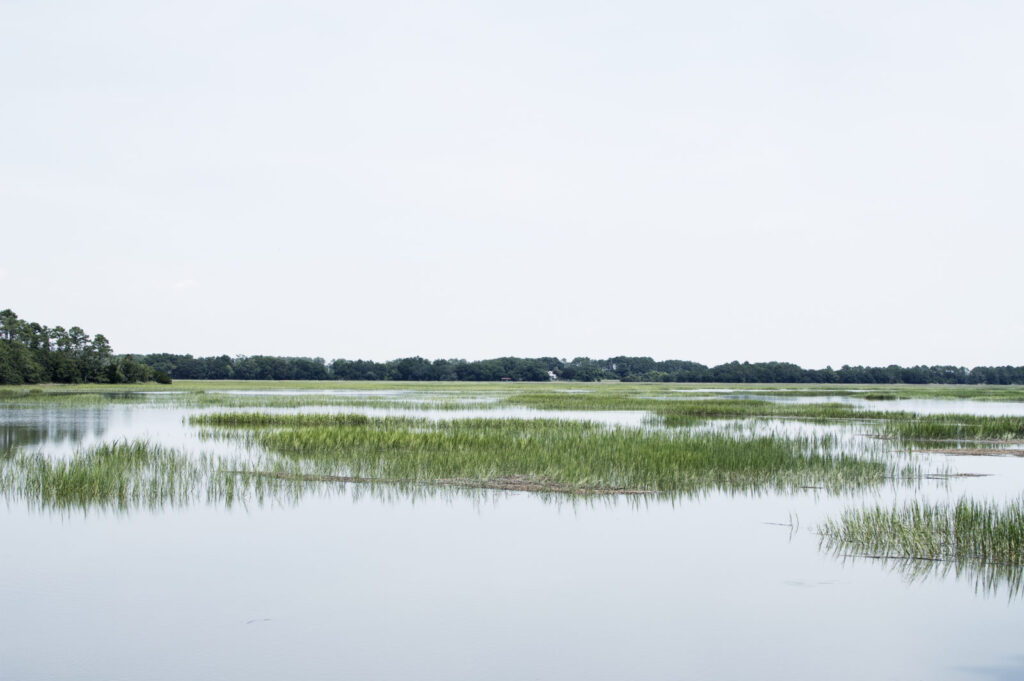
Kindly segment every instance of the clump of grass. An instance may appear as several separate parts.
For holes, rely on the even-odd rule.
[[[785,490],[813,487],[833,489],[877,484],[888,479],[919,476],[917,468],[896,466],[881,459],[852,456],[835,451],[831,439],[810,437],[790,438],[773,435],[751,438],[717,432],[685,433],[614,428],[594,423],[538,419],[477,419],[436,422],[420,419],[384,418],[356,424],[330,424],[328,415],[304,414],[265,414],[238,419],[262,424],[248,434],[252,442],[283,457],[303,461],[305,474],[410,483],[427,483],[585,493],[692,493],[717,489],[730,491]]]
[[[205,473],[204,467],[173,450],[144,441],[123,441],[97,446],[78,452],[68,460],[52,460],[39,453],[18,452],[0,468],[0,489],[6,496],[25,500],[31,506],[45,509],[98,508],[113,508],[121,510],[137,507],[158,507],[168,503],[179,504],[193,501]]]
[[[819,528],[822,546],[836,553],[852,553],[860,556],[899,561],[939,561],[970,569],[984,576],[986,582],[1006,578],[1020,586],[1020,575],[1024,565],[1024,497],[1005,504],[963,499],[953,503],[930,504],[914,501],[901,507],[885,508],[879,506],[847,511],[839,519],[829,519]],[[992,567],[1009,568],[994,571]]]
[[[32,509],[64,511],[114,510],[122,512],[143,508],[153,510],[205,502],[222,502],[227,507],[252,500],[261,504],[267,501],[297,501],[313,487],[295,476],[267,475],[266,471],[282,471],[281,465],[263,461],[260,473],[252,474],[253,462],[250,457],[236,460],[186,456],[180,452],[141,440],[102,444],[78,451],[68,460],[51,460],[41,453],[15,452],[6,459],[0,456],[0,495],[8,499],[24,501]]]
[[[1024,417],[996,416],[978,416],[958,414],[938,414],[896,418],[886,421],[882,427],[882,432],[888,436],[907,441],[918,440],[935,440],[952,441],[975,440],[1012,440],[1024,438]]]

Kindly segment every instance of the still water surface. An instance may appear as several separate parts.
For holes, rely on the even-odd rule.
[[[836,557],[820,551],[813,527],[825,517],[866,502],[971,497],[1005,499],[1022,491],[1024,460],[1010,457],[928,456],[927,465],[989,476],[925,482],[917,489],[885,487],[865,494],[735,495],[712,493],[691,499],[604,499],[584,501],[514,492],[424,494],[415,498],[351,485],[293,503],[231,508],[200,506],[151,512],[35,513],[14,502],[0,509],[0,679],[709,679],[1024,679],[1024,602],[1005,592],[980,590],[969,575],[929,574],[917,579],[877,561]],[[196,453],[239,445],[202,439],[182,418],[196,409],[117,407],[0,409],[0,447],[13,444],[59,456],[96,442],[141,437]],[[855,440],[864,434],[853,425],[837,435]],[[608,422],[641,425],[635,413]],[[438,410],[436,418],[457,418],[460,411]],[[778,427],[835,428],[779,422]],[[733,427],[772,428],[771,422]]]

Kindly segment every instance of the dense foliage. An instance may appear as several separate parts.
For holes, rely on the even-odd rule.
[[[978,367],[973,369],[951,366],[880,367],[844,366],[840,369],[805,369],[788,362],[732,362],[711,367],[691,361],[674,360],[656,361],[649,357],[575,358],[570,361],[553,357],[531,358],[506,357],[475,361],[408,357],[383,362],[337,359],[329,363],[321,358],[258,356],[227,356],[201,357],[163,353],[134,357],[114,355],[107,339],[100,333],[91,338],[79,327],[48,327],[19,319],[10,309],[0,312],[0,384],[45,383],[126,383],[180,379],[288,380],[543,381],[554,379],[584,381],[611,380],[657,382],[769,383],[985,384],[990,385],[1024,384],[1024,366]]]
[[[106,337],[99,333],[92,338],[76,325],[66,330],[62,326],[49,327],[19,319],[13,311],[7,309],[0,312],[0,384],[49,383],[132,383],[150,381],[170,382],[170,376],[138,361],[130,356],[115,356]]]
[[[648,357],[616,357],[600,360],[581,357],[569,361],[553,357],[533,358],[507,357],[476,361],[453,359],[428,360],[420,357],[401,358],[384,362],[338,359],[329,363],[322,359],[259,356],[241,357],[218,356],[197,358],[190,355],[154,354],[139,357],[139,361],[177,379],[345,380],[494,381],[505,379],[517,381],[545,381],[553,377],[565,380],[593,381],[605,379],[656,382],[793,383],[966,384],[1024,384],[1024,367],[978,367],[970,370],[955,366],[878,367],[844,366],[840,369],[804,369],[794,364],[778,362],[752,363],[733,362],[712,367],[693,362],[677,360],[656,361]]]

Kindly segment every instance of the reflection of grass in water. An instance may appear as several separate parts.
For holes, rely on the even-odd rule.
[[[898,468],[880,459],[846,455],[836,451],[831,437],[738,437],[725,433],[678,433],[607,427],[596,423],[511,419],[478,419],[443,422],[396,418],[370,419],[356,423],[338,423],[332,415],[215,414],[192,417],[196,425],[259,424],[247,437],[267,450],[301,462],[305,474],[420,483],[436,482],[573,492],[694,492],[717,489],[730,491],[793,490],[805,487],[822,487],[833,490],[876,484],[891,478],[919,476],[918,468]]]
[[[947,574],[951,571],[974,580],[977,587],[989,593],[1007,586],[1012,596],[1020,595],[1024,568],[1024,498],[1003,505],[963,498],[955,503],[926,504],[916,501],[894,508],[874,507],[847,511],[839,519],[829,519],[819,528],[822,547],[838,555],[883,559],[907,577],[920,578],[934,574]]]
[[[826,547],[844,563],[854,564],[862,560],[880,564],[903,577],[910,583],[917,583],[932,579],[944,579],[952,575],[955,579],[966,581],[973,586],[975,593],[990,596],[996,596],[1002,593],[1011,601],[1024,597],[1024,568],[1018,565],[991,564],[974,561],[951,561],[927,559],[912,559],[884,556],[868,556],[848,553],[849,547],[835,545]]]

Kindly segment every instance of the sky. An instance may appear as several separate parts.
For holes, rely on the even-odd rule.
[[[29,320],[105,334],[117,352],[312,356],[353,358],[640,355],[700,362],[789,360],[810,368],[848,364],[1024,365],[1024,219],[1024,2],[771,2],[455,2],[53,1],[3,0],[0,7],[0,304]]]

